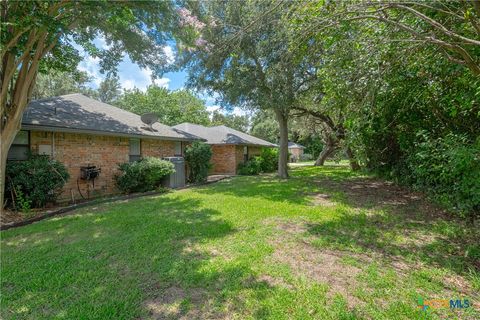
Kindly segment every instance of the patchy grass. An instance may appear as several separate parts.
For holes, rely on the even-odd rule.
[[[284,182],[272,176],[239,177],[203,187],[174,192],[160,196],[101,205],[1,233],[1,318],[6,319],[104,319],[108,318],[123,319],[195,319],[254,318],[283,319],[435,319],[448,318],[476,319],[480,317],[479,231],[447,215],[424,200],[420,195],[379,180],[353,173],[343,166],[328,166],[323,168],[299,167],[292,170],[292,178]],[[475,306],[464,310],[436,309],[426,313],[417,307],[417,299],[469,299]]]

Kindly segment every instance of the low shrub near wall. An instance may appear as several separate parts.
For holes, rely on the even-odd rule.
[[[278,157],[279,159],[278,149],[274,148],[263,148],[260,157],[262,161],[261,162],[261,171],[264,172],[274,172],[278,170]]]
[[[211,166],[210,162],[212,155],[212,151],[210,145],[205,143],[196,141],[186,148],[185,153],[185,159],[189,168],[189,182],[198,183],[206,181],[208,176],[208,172]]]
[[[25,211],[32,207],[40,208],[45,206],[48,202],[55,202],[63,187],[69,178],[68,172],[66,168],[61,162],[50,159],[50,157],[43,155],[35,155],[31,154],[26,161],[11,161],[7,163],[6,172],[6,176],[5,195],[9,202],[9,206],[14,207],[18,210]]]
[[[244,163],[240,163],[238,167],[238,174],[241,175],[256,175],[262,172],[262,166],[263,160],[261,157],[257,156],[248,160],[248,161]]]
[[[125,193],[150,191],[158,188],[161,184],[163,178],[175,172],[174,166],[171,162],[152,157],[147,157],[131,163],[124,163],[119,165],[119,169],[122,173],[116,176],[115,179],[118,189]]]
[[[278,168],[278,150],[271,148],[264,148],[262,151],[260,156],[253,157],[244,163],[240,163],[238,167],[238,175],[257,175],[261,173],[275,172]]]

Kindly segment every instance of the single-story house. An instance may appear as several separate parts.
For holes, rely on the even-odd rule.
[[[221,126],[207,127],[201,125],[189,123],[183,123],[172,127],[204,139],[212,146],[212,157],[211,162],[213,166],[210,173],[215,174],[235,175],[239,164],[244,162],[256,155],[260,155],[262,148],[269,147],[277,147],[277,145],[242,132],[222,125]]]
[[[304,152],[305,147],[297,143],[293,142],[288,142],[288,150],[290,154],[290,162],[295,162],[299,161]]]
[[[26,158],[26,153],[29,149],[34,153],[48,155],[61,162],[67,167],[70,177],[65,186],[59,200],[78,199],[82,196],[92,196],[116,193],[114,177],[117,173],[118,164],[139,159],[146,156],[161,157],[182,156],[186,144],[196,140],[204,140],[193,135],[157,122],[150,127],[143,123],[140,116],[113,106],[90,98],[81,94],[70,94],[62,96],[32,101],[24,113],[21,125],[21,130],[17,135],[8,153],[8,160],[22,160]],[[87,166],[95,166],[102,169],[99,175],[93,182],[81,179],[81,168]]]

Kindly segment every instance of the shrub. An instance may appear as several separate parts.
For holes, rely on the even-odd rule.
[[[244,163],[240,163],[238,167],[238,174],[241,175],[257,175],[262,172],[262,166],[264,161],[262,157],[257,156],[250,159]]]
[[[126,193],[151,191],[157,189],[161,184],[163,178],[175,172],[174,166],[171,162],[152,157],[147,157],[131,163],[123,163],[118,166],[121,174],[115,177],[116,185],[121,191]]]
[[[278,149],[274,148],[263,148],[260,157],[262,160],[261,167],[261,171],[264,172],[274,172],[278,170],[278,157],[279,159]]]
[[[314,159],[312,154],[305,153],[300,155],[300,159],[298,160],[303,161],[309,161]]]
[[[19,204],[23,210],[29,209],[32,204],[35,207],[43,207],[49,202],[55,202],[62,189],[69,177],[67,169],[61,162],[51,159],[47,156],[43,155],[36,155],[30,154],[27,160],[23,161],[11,161],[7,163],[6,172],[6,197],[11,197],[13,195],[14,199],[10,199],[12,203],[18,199]]]
[[[480,137],[476,141],[472,143],[464,136],[451,134],[441,138],[433,139],[424,134],[420,135],[420,142],[416,143],[414,151],[407,160],[407,165],[411,173],[409,178],[411,183],[418,189],[426,191],[442,204],[457,212],[462,216],[468,216],[473,219],[480,211]]]
[[[195,183],[205,182],[208,176],[208,172],[211,166],[210,161],[212,154],[211,148],[208,144],[201,142],[196,141],[187,147],[185,151],[185,159],[189,168],[189,181]]]

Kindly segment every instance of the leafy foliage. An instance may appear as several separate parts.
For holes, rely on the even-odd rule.
[[[249,120],[246,115],[226,114],[222,113],[216,110],[212,112],[211,121],[212,126],[224,125],[229,127],[243,132],[247,132],[249,127]]]
[[[261,160],[261,171],[266,173],[271,172],[275,172],[278,168],[278,149],[276,148],[263,148],[260,156]]]
[[[238,165],[238,171],[237,171],[239,175],[257,175],[262,172],[262,166],[263,160],[260,156],[255,156],[247,161]]]
[[[75,93],[82,93],[91,96],[96,97],[94,90],[87,88],[87,84],[90,80],[87,73],[81,71],[69,72],[62,72],[54,70],[47,71],[49,72],[38,74],[32,94],[32,100],[58,96]]]
[[[415,150],[408,159],[407,163],[410,174],[408,178],[413,185],[420,190],[426,191],[443,204],[452,209],[457,211],[463,215],[472,217],[480,215],[480,137],[473,144],[463,135],[448,134],[444,137],[433,139],[424,134],[420,136],[420,141],[416,143]]]
[[[27,160],[23,161],[12,161],[7,163],[6,177],[6,193],[7,197],[13,195],[15,201],[19,199],[21,207],[30,207],[30,203],[34,207],[43,207],[50,202],[55,202],[62,189],[69,177],[68,171],[61,162],[51,159],[47,156],[30,154]]]
[[[189,181],[193,183],[197,183],[206,182],[208,175],[208,171],[211,167],[210,162],[212,155],[212,151],[210,145],[202,142],[195,141],[190,145],[186,147],[185,154],[185,159],[187,163],[189,171]]]
[[[118,76],[110,76],[105,79],[101,82],[97,91],[99,100],[105,103],[114,103],[120,97],[121,93],[121,87],[120,83],[119,78]]]
[[[257,175],[260,173],[264,173],[275,172],[278,168],[278,149],[274,148],[263,148],[260,156],[256,156],[250,159],[244,163],[240,163],[238,167],[238,174],[243,175]]]
[[[209,124],[209,115],[204,102],[189,91],[185,90],[172,91],[158,86],[152,85],[147,88],[146,92],[143,92],[138,89],[126,90],[120,99],[115,103],[120,107],[133,113],[140,114],[151,112],[155,113],[159,118],[159,122],[169,125],[175,125],[183,122],[187,122],[205,125]]]
[[[114,178],[117,186],[123,193],[140,192],[150,191],[157,189],[161,184],[163,178],[175,172],[174,166],[171,162],[152,157],[147,157],[131,163],[124,163],[119,165],[119,169],[122,173]]]

